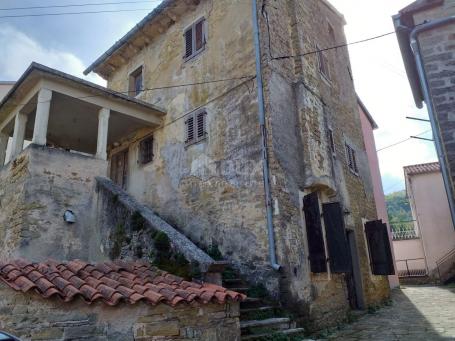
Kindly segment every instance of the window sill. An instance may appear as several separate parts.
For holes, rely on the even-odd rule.
[[[186,149],[194,145],[199,144],[206,141],[207,139],[207,137],[202,137],[204,138],[201,138],[197,140],[189,142],[185,142],[185,149]]]
[[[186,57],[183,57],[184,61],[184,63],[188,62],[195,58],[203,52],[205,51],[206,47],[206,45],[204,45],[200,50],[194,53],[190,56]]]

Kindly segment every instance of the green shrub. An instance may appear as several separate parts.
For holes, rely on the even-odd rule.
[[[216,261],[224,260],[221,252],[216,244],[213,244],[209,246],[207,250],[207,254]]]
[[[145,218],[143,217],[139,211],[135,211],[131,216],[131,229],[136,232],[139,231],[143,230],[145,228],[146,222]]]

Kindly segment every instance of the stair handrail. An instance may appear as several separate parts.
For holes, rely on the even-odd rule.
[[[451,258],[453,256],[455,256],[455,248],[452,249],[452,250],[447,253],[438,260],[436,262],[437,265],[439,265],[443,263],[447,260]]]

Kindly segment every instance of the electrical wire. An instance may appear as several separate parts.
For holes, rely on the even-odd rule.
[[[409,138],[397,142],[379,149],[376,151],[379,152],[385,150],[403,143],[408,141],[413,139],[411,138],[413,137],[409,137]],[[420,136],[425,134],[432,131],[430,130],[432,129],[428,130],[427,130],[419,134],[413,136]]]
[[[126,12],[145,11],[150,11],[154,9],[152,8],[144,8],[140,9],[130,9],[108,10],[92,11],[76,12],[72,12],[50,13],[31,14],[19,15],[8,15],[0,16],[0,19],[9,18],[15,18],[34,17],[55,16],[72,15],[91,14],[112,13]]]
[[[133,4],[142,3],[161,2],[161,0],[141,0],[139,1],[127,1],[111,2],[89,3],[75,4],[57,5],[41,6],[19,7],[4,8],[0,8],[0,11],[27,10],[34,9],[44,9],[59,8],[78,7],[95,6],[110,5],[114,5]]]

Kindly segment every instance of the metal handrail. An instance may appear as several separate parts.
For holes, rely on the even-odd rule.
[[[455,248],[454,248],[438,260],[436,262],[437,265],[441,264],[451,257],[451,256],[455,256]]]
[[[425,258],[412,258],[414,259],[410,259],[396,260],[396,263],[401,262],[405,262],[406,266],[406,270],[399,270],[398,272],[398,276],[401,277],[423,277],[428,275],[428,271],[425,265],[424,268],[413,269],[410,269],[409,266],[408,262],[411,261],[417,261],[422,260],[425,264]]]

